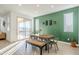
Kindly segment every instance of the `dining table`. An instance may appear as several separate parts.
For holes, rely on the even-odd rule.
[[[56,38],[55,37],[54,35],[49,35],[45,34],[41,35],[34,34],[30,35],[31,39],[33,36],[34,39],[38,39],[38,38],[42,40],[47,40],[45,41],[52,39]]]

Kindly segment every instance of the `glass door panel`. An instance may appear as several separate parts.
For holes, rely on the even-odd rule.
[[[25,22],[26,26],[26,38],[30,38],[29,37],[32,31],[32,25],[31,27],[32,23],[31,21],[27,21]]]
[[[32,31],[32,25],[31,27],[32,23],[31,25],[32,22],[24,18],[17,18],[18,22],[17,20],[17,36],[18,40],[20,40],[24,39],[29,38],[30,35]]]

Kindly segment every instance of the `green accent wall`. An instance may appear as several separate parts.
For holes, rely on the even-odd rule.
[[[79,24],[78,18],[79,20],[78,14],[79,16],[79,7],[76,7],[72,8],[60,11],[53,13],[48,14],[36,17],[34,17],[34,23],[36,19],[39,19],[40,29],[41,29],[43,30],[39,33],[42,34],[49,34],[54,35],[59,38],[60,41],[70,42],[66,39],[68,38],[68,33],[66,32],[64,32],[64,14],[66,13],[73,12],[73,32],[71,33],[69,33],[71,38],[75,39],[77,42],[78,44],[78,31],[79,27],[77,26],[79,25],[78,22]],[[57,23],[52,25],[50,26],[51,25],[46,26],[46,25],[42,23],[46,21],[47,20],[57,21],[55,22]],[[34,27],[34,33],[35,31],[35,25]]]

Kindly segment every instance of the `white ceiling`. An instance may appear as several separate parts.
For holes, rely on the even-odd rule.
[[[53,6],[53,8],[51,8],[51,4],[41,4],[37,6],[36,4],[24,4],[20,6],[17,4],[0,4],[0,14],[3,14],[10,11],[19,12],[23,14],[28,15],[34,17],[47,14],[49,13],[58,11],[70,8],[77,6],[79,5],[77,4],[52,4]]]

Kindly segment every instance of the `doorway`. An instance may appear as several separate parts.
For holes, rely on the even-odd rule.
[[[32,31],[32,27],[31,24],[32,26],[32,21],[28,19],[22,17],[18,17],[17,20],[17,39],[20,40],[24,39],[28,39]]]

